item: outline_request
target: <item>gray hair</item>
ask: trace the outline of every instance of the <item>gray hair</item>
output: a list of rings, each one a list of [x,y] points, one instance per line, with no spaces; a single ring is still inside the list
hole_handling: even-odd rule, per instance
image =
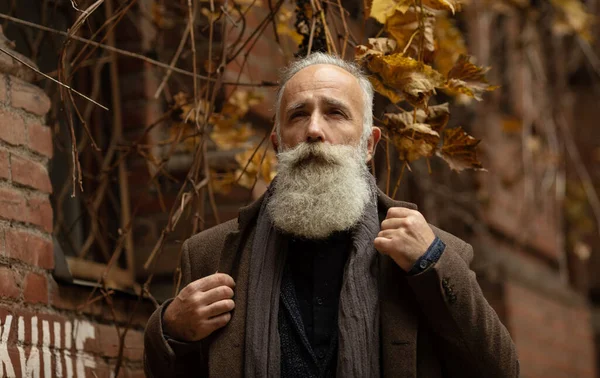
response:
[[[295,61],[282,71],[280,78],[280,86],[277,94],[275,106],[275,125],[278,140],[281,146],[280,125],[280,107],[282,98],[287,82],[297,73],[303,69],[313,65],[325,64],[337,66],[345,70],[355,76],[363,92],[364,111],[363,116],[363,130],[360,143],[362,147],[366,149],[368,138],[372,135],[373,121],[373,105],[374,91],[372,85],[367,77],[358,65],[328,54],[317,52],[306,57]]]

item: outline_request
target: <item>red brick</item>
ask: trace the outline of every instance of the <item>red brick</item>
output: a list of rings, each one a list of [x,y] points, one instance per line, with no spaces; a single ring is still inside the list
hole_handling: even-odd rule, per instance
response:
[[[28,264],[38,266],[45,269],[52,269],[54,265],[53,245],[52,241],[26,231],[23,231],[12,228],[6,229],[6,250],[5,252],[6,256],[20,260]]]
[[[14,77],[10,77],[11,83],[11,105],[15,108],[20,108],[34,115],[43,116],[49,111],[51,104],[50,100],[41,88]]]
[[[144,339],[143,332],[134,330],[129,330],[126,335],[125,339],[124,352],[124,356],[127,360],[134,361],[143,361],[143,351]]]
[[[22,191],[18,189],[8,187],[0,187],[0,218],[25,222],[29,221],[29,214],[27,201]]]
[[[34,198],[29,199],[28,203],[29,211],[28,218],[28,222],[40,226],[44,231],[48,232],[52,232],[53,226],[53,211],[48,197],[40,198]]]
[[[12,181],[46,193],[52,193],[52,186],[47,169],[44,165],[38,163],[17,155],[11,154],[10,160],[11,164]]]
[[[52,131],[49,126],[42,125],[38,123],[34,123],[27,126],[28,138],[28,148],[32,151],[50,158],[52,158],[53,154],[53,148]]]
[[[90,344],[89,347],[90,352],[102,353],[102,355],[106,357],[113,358],[118,356],[120,339],[115,326],[113,325],[109,325],[97,324],[96,327],[96,338],[95,342]],[[120,333],[124,330],[120,329]]]
[[[8,88],[6,84],[6,76],[4,75],[0,75],[0,103],[6,103],[8,98]]]
[[[8,151],[4,150],[0,150],[0,178],[5,179],[10,179],[10,170],[9,159],[9,155]]]
[[[16,299],[18,299],[20,294],[20,289],[18,283],[20,277],[18,273],[5,266],[0,266],[0,297],[6,297]]]
[[[0,109],[0,139],[11,145],[24,145],[26,141],[25,125],[23,119],[19,115],[15,114],[3,109]]]
[[[31,303],[48,303],[48,285],[46,276],[35,273],[30,273],[25,277],[24,284],[24,288],[23,292],[25,301]]]

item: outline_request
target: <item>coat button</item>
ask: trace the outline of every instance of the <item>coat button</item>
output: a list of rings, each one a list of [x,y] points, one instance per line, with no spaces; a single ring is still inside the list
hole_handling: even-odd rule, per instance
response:
[[[323,303],[323,299],[321,297],[317,297],[316,299],[316,303],[319,305],[322,305]]]

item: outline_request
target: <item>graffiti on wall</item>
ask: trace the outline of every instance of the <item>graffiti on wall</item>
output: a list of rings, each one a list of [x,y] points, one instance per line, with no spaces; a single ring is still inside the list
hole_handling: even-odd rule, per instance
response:
[[[54,377],[63,378],[85,378],[85,368],[95,368],[95,361],[93,356],[84,349],[86,343],[96,338],[95,327],[89,322],[84,320],[40,319],[36,316],[15,316],[7,313],[4,317],[0,316],[0,377],[21,377],[44,378]]]

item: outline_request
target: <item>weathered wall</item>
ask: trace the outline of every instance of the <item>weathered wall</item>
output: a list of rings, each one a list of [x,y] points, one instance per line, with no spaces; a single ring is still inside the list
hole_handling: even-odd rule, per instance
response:
[[[142,364],[143,328],[149,308],[144,304],[135,308],[136,299],[122,294],[114,294],[114,312],[100,300],[87,306],[83,306],[92,288],[57,283],[52,276],[54,258],[52,237],[53,213],[49,198],[52,192],[48,171],[49,161],[53,154],[51,130],[45,124],[45,116],[51,105],[45,93],[33,83],[32,71],[0,52],[0,377],[109,377],[119,354],[119,330],[115,324],[125,324],[131,315],[133,327],[125,336],[126,343],[122,355],[123,367],[120,376],[143,377]],[[0,30],[0,46],[11,48]]]

